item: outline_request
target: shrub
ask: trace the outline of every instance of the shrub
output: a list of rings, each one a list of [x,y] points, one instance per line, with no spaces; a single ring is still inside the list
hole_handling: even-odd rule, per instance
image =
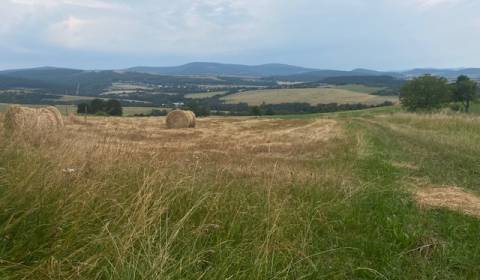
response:
[[[115,116],[123,116],[123,109],[121,103],[117,100],[112,99],[105,101],[102,99],[94,99],[89,103],[81,103],[77,105],[77,113],[82,114],[92,114],[106,116],[104,115]]]

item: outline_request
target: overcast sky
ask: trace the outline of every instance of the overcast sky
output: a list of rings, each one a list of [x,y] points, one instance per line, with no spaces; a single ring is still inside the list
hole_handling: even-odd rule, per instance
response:
[[[398,70],[416,67],[480,67],[480,0],[475,0],[0,0],[0,69],[50,65],[55,66],[94,69],[120,68],[141,65],[159,66],[180,64],[195,61],[209,61],[231,63],[256,64],[275,62],[320,68],[349,69],[361,67],[383,70]]]

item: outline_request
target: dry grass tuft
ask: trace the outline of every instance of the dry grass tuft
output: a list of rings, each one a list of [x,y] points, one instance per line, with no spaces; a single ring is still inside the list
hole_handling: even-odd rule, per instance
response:
[[[416,170],[420,169],[419,168],[416,164],[412,163],[406,162],[393,161],[392,164],[395,167],[403,169]]]
[[[467,192],[461,188],[455,187],[429,187],[425,188],[419,188],[416,192],[415,196],[420,205],[431,207],[438,207],[447,208],[451,210],[457,211],[480,218],[480,197],[474,194]]]

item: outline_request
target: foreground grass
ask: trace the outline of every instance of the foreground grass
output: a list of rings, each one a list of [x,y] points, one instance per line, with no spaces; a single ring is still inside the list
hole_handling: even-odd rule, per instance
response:
[[[330,115],[339,122],[342,132],[333,139],[311,145],[295,141],[273,153],[266,151],[267,158],[257,158],[261,144],[236,152],[240,147],[231,150],[224,156],[211,153],[217,134],[198,141],[195,147],[200,153],[170,155],[171,153],[122,150],[112,144],[102,145],[110,140],[106,134],[87,142],[75,142],[81,135],[76,132],[33,144],[3,139],[0,150],[0,279],[11,279],[306,279],[475,279],[480,273],[479,238],[480,223],[478,219],[443,209],[422,209],[415,203],[410,189],[427,185],[455,185],[478,191],[479,149],[480,126],[477,118],[459,116],[421,115],[375,112],[351,115]],[[311,119],[266,122],[248,129],[248,138],[266,130],[267,136],[283,126],[299,126]],[[61,171],[71,165],[79,166],[78,171],[70,174]],[[193,141],[176,134],[175,139],[185,145]],[[396,163],[407,163],[415,168],[398,167]],[[146,127],[136,134],[149,133]],[[147,139],[133,137],[142,143]]]

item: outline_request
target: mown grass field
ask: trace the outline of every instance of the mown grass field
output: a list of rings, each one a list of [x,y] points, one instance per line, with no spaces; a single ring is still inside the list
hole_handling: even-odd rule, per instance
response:
[[[20,139],[0,139],[0,279],[476,279],[480,273],[480,204],[477,200],[480,194],[480,118],[475,115],[415,114],[403,113],[397,108],[379,108],[374,110],[284,118],[199,118],[197,128],[188,130],[166,130],[162,118],[89,118],[88,122],[68,123],[63,132],[26,143]]]
[[[312,105],[333,103],[342,104],[347,104],[360,103],[373,105],[382,103],[386,101],[398,102],[398,97],[382,96],[377,96],[369,94],[379,89],[377,88],[370,88],[362,86],[351,86],[335,87],[325,87],[313,88],[258,90],[241,92],[220,98],[227,103],[247,103],[250,105],[261,105],[262,103],[271,104],[292,103],[297,102],[304,103],[308,103]]]

